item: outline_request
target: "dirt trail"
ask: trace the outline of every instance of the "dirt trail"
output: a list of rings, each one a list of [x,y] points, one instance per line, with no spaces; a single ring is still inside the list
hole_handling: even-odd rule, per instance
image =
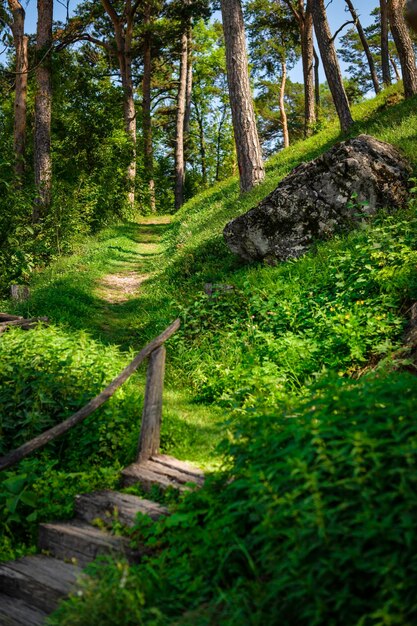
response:
[[[151,276],[151,273],[144,271],[148,263],[148,257],[154,257],[161,253],[161,246],[158,234],[153,227],[168,224],[170,220],[170,216],[162,216],[160,217],[144,217],[142,221],[138,223],[138,234],[137,238],[138,248],[138,262],[127,262],[121,272],[105,275],[99,282],[97,286],[96,293],[103,300],[112,305],[123,304],[138,293],[142,284]]]

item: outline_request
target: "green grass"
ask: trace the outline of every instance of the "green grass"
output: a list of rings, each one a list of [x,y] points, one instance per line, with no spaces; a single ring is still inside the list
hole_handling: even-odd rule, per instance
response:
[[[87,396],[95,394],[133,354],[178,316],[182,319],[182,329],[168,342],[167,375],[162,434],[163,451],[214,470],[225,459],[218,445],[235,422],[265,410],[277,415],[311,394],[311,387],[331,372],[344,381],[375,364],[389,361],[392,354],[400,349],[406,311],[417,297],[417,219],[415,206],[394,215],[385,214],[346,237],[323,243],[302,259],[274,267],[244,264],[230,253],[223,241],[222,230],[226,222],[257,204],[295,166],[322,153],[341,138],[335,122],[316,135],[278,154],[267,163],[267,180],[248,194],[240,195],[237,179],[226,180],[189,201],[168,225],[164,219],[116,225],[85,241],[73,255],[64,257],[33,276],[30,301],[20,305],[4,302],[1,308],[32,316],[48,315],[52,327],[33,331],[33,352],[14,351],[13,342],[24,344],[27,335],[18,331],[0,337],[10,367],[0,367],[3,406],[24,421],[29,413],[32,423],[57,422],[85,403]],[[144,377],[143,369],[109,407],[112,418],[105,428],[105,412],[89,419],[88,430],[78,430],[73,437],[25,462],[16,472],[25,474],[25,489],[49,493],[53,485],[64,492],[59,507],[38,506],[41,518],[70,515],[72,498],[78,487],[85,489],[90,474],[92,488],[100,484],[97,472],[101,462],[93,448],[104,432],[109,442],[118,437],[122,423],[124,444],[114,448],[105,465],[102,485],[115,485],[120,467],[133,459],[139,425]],[[401,101],[394,88],[353,109],[356,122],[352,135],[365,132],[398,146],[416,167],[417,100]],[[137,293],[124,303],[109,304],[100,281],[106,275],[133,269],[150,276]],[[66,357],[65,374],[71,382],[70,390],[45,398],[44,379],[30,376],[30,366],[35,357],[52,378],[58,376],[65,351]],[[31,545],[35,525],[23,521],[32,510],[22,508],[20,521],[11,521],[10,529],[20,544]],[[71,462],[82,464],[77,456],[76,436],[81,435],[88,448],[80,474],[65,492],[65,471],[70,471]],[[73,366],[81,345],[87,356],[91,348],[96,356],[93,378],[85,368]],[[210,299],[204,292],[205,282],[233,284],[234,290]],[[21,396],[13,395],[12,388],[19,369]],[[4,556],[11,557],[14,549],[7,538]],[[8,485],[0,493],[7,501]],[[26,380],[31,393],[25,396]]]

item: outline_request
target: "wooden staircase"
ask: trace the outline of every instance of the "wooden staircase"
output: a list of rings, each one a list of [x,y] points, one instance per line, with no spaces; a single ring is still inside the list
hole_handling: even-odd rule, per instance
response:
[[[139,563],[147,548],[141,547],[132,550],[127,537],[111,534],[111,528],[114,522],[129,528],[133,526],[139,513],[146,515],[154,521],[169,514],[167,508],[153,501],[124,493],[105,490],[77,496],[75,502],[75,516],[70,522],[45,523],[40,525],[38,544],[41,554],[24,557],[12,562],[0,564],[0,626],[39,626],[45,623],[46,618],[57,606],[60,600],[76,589],[77,583],[84,574],[81,569],[100,556],[123,557],[132,563]],[[132,465],[122,472],[124,486],[139,484],[147,491],[154,485],[164,489],[170,487],[182,491],[203,485],[203,473],[199,469],[170,457],[159,455],[149,461]]]
[[[83,568],[99,556],[122,557],[133,563],[138,563],[147,550],[144,546],[132,550],[128,537],[112,534],[111,530],[114,522],[132,528],[139,513],[144,514],[154,521],[169,514],[167,508],[153,501],[125,493],[105,490],[77,496],[75,502],[75,517],[68,522],[44,523],[40,525],[38,546],[41,553],[34,556],[29,556],[0,565],[0,626],[36,626],[44,624],[47,617],[57,606],[60,600],[76,589],[77,582],[84,575]],[[158,337],[145,347],[126,369],[100,394],[71,417],[15,450],[0,458],[0,471],[18,463],[21,459],[78,424],[106,401],[136,369],[145,358],[149,357],[148,371],[137,461],[122,471],[122,486],[140,485],[146,493],[154,486],[164,490],[171,488],[181,492],[201,487],[204,481],[204,473],[190,464],[159,453],[165,354],[164,342],[180,327],[178,319]]]

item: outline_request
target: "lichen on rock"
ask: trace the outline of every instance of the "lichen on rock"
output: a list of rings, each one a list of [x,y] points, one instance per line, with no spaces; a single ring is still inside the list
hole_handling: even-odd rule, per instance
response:
[[[330,238],[333,234],[348,230],[365,218],[375,214],[380,207],[395,210],[405,205],[408,198],[408,179],[411,173],[411,168],[407,161],[393,146],[366,135],[362,135],[338,144],[330,150],[311,162],[301,164],[282,180],[276,189],[253,209],[228,223],[224,230],[224,237],[229,248],[244,259],[251,261],[262,260],[273,263],[299,257],[307,251],[315,241]]]

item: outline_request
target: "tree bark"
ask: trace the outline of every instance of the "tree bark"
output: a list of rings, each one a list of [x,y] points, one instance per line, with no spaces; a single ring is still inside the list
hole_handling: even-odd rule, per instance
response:
[[[304,125],[304,134],[306,137],[310,135],[316,122],[315,92],[314,89],[314,50],[313,23],[311,9],[311,0],[297,0],[297,8],[294,4],[294,0],[285,0],[286,4],[292,12],[298,24],[300,33],[301,54],[304,84],[304,102],[305,106]]]
[[[233,124],[240,178],[241,191],[246,192],[264,179],[265,174],[260,143],[257,130],[249,78],[244,25],[242,8],[240,0],[222,0],[221,3],[226,50],[226,58],[228,82]]]
[[[215,180],[220,182],[220,170],[221,148],[221,136],[224,123],[226,119],[226,105],[223,105],[223,108],[217,131],[216,152],[216,171]],[[235,165],[233,163],[233,170],[235,169]],[[233,173],[234,176],[234,170]]]
[[[151,117],[151,92],[152,70],[152,37],[149,29],[151,21],[151,9],[150,4],[146,4],[144,16],[144,24],[146,31],[144,37],[143,66],[144,65],[142,88],[143,95],[142,104],[143,127],[144,163],[145,176],[147,181],[149,196],[149,205],[152,213],[156,213],[155,190],[154,174],[153,151],[152,122]]]
[[[314,80],[315,98],[316,108],[318,112],[321,106],[320,82],[320,59],[314,47],[313,51],[314,55]]]
[[[314,26],[326,76],[339,119],[341,128],[343,132],[347,132],[353,124],[353,119],[351,115],[348,99],[344,88],[342,76],[333,40],[327,18],[324,0],[312,0],[312,10]]]
[[[400,75],[398,67],[392,55],[389,55],[389,59],[394,71],[396,82],[399,82],[401,79],[401,75]]]
[[[202,183],[205,188],[207,185],[207,167],[206,146],[203,117],[197,104],[194,101],[194,105],[199,132],[200,159],[201,172],[202,178]]]
[[[25,12],[22,6],[18,0],[8,0],[9,7],[13,16],[12,30],[14,41],[16,60],[15,96],[14,107],[14,133],[15,172],[17,185],[21,186],[25,168],[26,121],[27,113],[27,95],[28,73],[28,37],[24,35],[25,16]]]
[[[377,95],[380,91],[380,87],[376,69],[374,61],[367,39],[358,15],[353,4],[351,0],[345,0],[350,12],[355,25],[363,48],[367,59],[371,77],[374,89]]]
[[[382,76],[384,87],[391,85],[391,77],[389,53],[389,28],[388,17],[387,0],[380,0],[380,4],[381,42],[381,54]]]
[[[189,138],[191,118],[191,113],[192,91],[193,84],[192,51],[192,29],[190,24],[187,34],[187,75],[186,90],[185,105],[184,128],[184,171],[186,171],[186,164],[188,160],[190,147],[189,144]]]
[[[288,148],[290,144],[288,128],[288,121],[285,106],[285,92],[287,77],[287,68],[286,63],[284,58],[281,62],[281,80],[279,100],[280,114],[282,130],[283,138],[283,142],[284,148]]]
[[[313,22],[311,8],[311,0],[307,0],[301,33],[301,43],[304,85],[305,111],[305,136],[311,135],[316,121],[315,96],[314,87],[314,51],[313,28]],[[304,0],[300,0],[302,6]]]
[[[51,115],[52,93],[52,81],[51,58],[52,38],[53,0],[37,0],[38,14],[36,47],[37,57],[35,111],[34,163],[35,175],[35,183],[37,190],[37,197],[33,211],[33,222],[37,223],[41,217],[47,210],[51,201],[52,177],[51,144]]]
[[[134,92],[132,74],[132,45],[134,18],[138,4],[132,5],[131,0],[126,0],[124,4],[123,16],[119,16],[110,0],[101,0],[103,7],[110,18],[112,22],[115,36],[119,66],[123,92],[123,104],[125,131],[131,141],[132,149],[132,157],[127,169],[127,181],[129,186],[128,193],[128,202],[132,208],[135,202],[136,153],[136,111],[134,97]]]
[[[388,14],[391,30],[400,60],[403,80],[405,97],[407,98],[417,94],[417,76],[416,61],[411,38],[408,31],[404,16],[404,0],[387,0]]]
[[[178,91],[177,100],[176,132],[175,155],[175,209],[178,210],[182,205],[184,201],[184,188],[185,178],[184,155],[184,132],[185,122],[186,100],[188,65],[188,35],[185,29],[181,38],[181,48]]]

